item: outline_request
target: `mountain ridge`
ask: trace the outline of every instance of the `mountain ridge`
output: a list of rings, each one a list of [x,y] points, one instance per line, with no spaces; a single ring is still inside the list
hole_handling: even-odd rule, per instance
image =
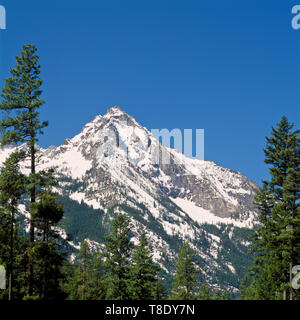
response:
[[[60,181],[60,186],[56,190],[66,204],[73,208],[77,204],[70,204],[73,200],[80,206],[88,205],[94,211],[99,210],[99,228],[109,231],[109,225],[115,214],[121,212],[129,215],[132,225],[132,237],[136,242],[140,229],[145,228],[155,255],[154,259],[168,273],[172,273],[175,257],[182,242],[187,240],[196,251],[203,267],[205,276],[212,285],[238,290],[241,279],[247,267],[247,263],[241,262],[247,260],[247,229],[252,227],[256,219],[256,213],[252,205],[257,186],[254,182],[235,171],[221,167],[210,161],[187,158],[178,151],[162,145],[148,129],[139,124],[133,116],[129,115],[118,107],[111,107],[104,116],[98,115],[83,127],[80,133],[71,138],[67,138],[60,146],[51,146],[45,149],[39,148],[41,159],[37,166],[38,170],[54,168]],[[71,244],[75,249],[84,238],[99,244],[99,250],[104,241],[101,237],[90,239],[88,227],[84,234],[76,237]],[[74,226],[69,223],[74,218],[70,208],[61,226],[63,235],[68,227],[74,231]],[[0,162],[17,147],[10,146],[0,152]],[[30,165],[26,162],[21,165],[22,171],[28,172]],[[170,159],[170,163],[164,163],[160,160],[165,156]]]

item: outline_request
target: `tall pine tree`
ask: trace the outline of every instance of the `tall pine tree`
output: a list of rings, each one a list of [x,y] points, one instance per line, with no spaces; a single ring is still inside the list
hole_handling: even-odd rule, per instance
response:
[[[32,216],[36,230],[37,237],[35,244],[34,249],[31,253],[34,261],[35,277],[33,284],[33,293],[41,299],[57,299],[64,294],[60,284],[63,279],[62,267],[64,262],[64,254],[59,251],[57,240],[59,236],[55,228],[64,215],[63,207],[55,194],[43,192],[38,197],[36,202],[31,204],[31,210]]]
[[[267,183],[265,182],[262,188],[256,193],[254,204],[259,213],[258,220],[259,225],[253,230],[250,239],[251,244],[250,251],[254,256],[254,265],[249,269],[249,273],[243,284],[242,297],[244,299],[265,300],[269,300],[278,295],[278,286],[280,286],[281,278],[280,270],[273,265],[278,265],[276,252],[277,244],[274,238],[279,235],[279,231],[272,218],[272,211],[275,204],[275,200],[270,191]]]
[[[105,298],[106,294],[106,286],[104,276],[104,271],[103,262],[99,253],[95,253],[90,250],[87,240],[81,243],[80,249],[75,259],[74,266],[75,268],[73,276],[71,279],[69,279],[71,286],[70,295],[70,299],[89,300],[100,300]]]
[[[289,123],[285,115],[278,124],[276,128],[272,128],[271,138],[267,138],[267,144],[264,150],[265,154],[265,162],[270,166],[269,170],[271,175],[271,179],[269,183],[270,189],[276,201],[272,213],[273,222],[279,231],[274,240],[277,245],[275,250],[279,258],[277,262],[282,268],[283,279],[280,289],[283,290],[283,299],[287,298],[287,294],[291,300],[294,298],[294,291],[291,285],[293,264],[300,264],[300,215],[299,208],[300,188],[300,145],[299,130],[293,130],[295,124]]]
[[[109,284],[106,298],[114,300],[127,300],[131,299],[130,285],[131,275],[131,270],[130,261],[133,245],[129,238],[129,219],[123,214],[118,214],[112,224],[112,234],[106,238],[104,254],[105,259],[104,266],[106,267],[108,274],[108,284]]]
[[[155,298],[157,293],[158,285],[158,273],[160,269],[158,265],[153,262],[151,252],[149,248],[146,236],[144,230],[139,239],[139,244],[134,254],[132,259],[131,292],[132,299],[137,300],[151,300]]]
[[[32,204],[36,201],[36,185],[35,181],[36,165],[36,145],[38,134],[42,134],[42,129],[49,124],[46,122],[40,122],[39,115],[39,109],[44,102],[40,97],[42,92],[40,88],[43,82],[40,76],[40,71],[39,58],[36,53],[37,49],[33,44],[24,45],[20,55],[16,57],[17,64],[14,68],[10,69],[11,76],[5,80],[5,84],[2,90],[1,96],[0,109],[5,112],[3,118],[0,122],[0,128],[2,133],[1,140],[1,146],[12,143],[26,143],[28,147],[28,152],[31,164],[31,171],[30,198]],[[29,258],[28,271],[28,295],[32,296],[33,268],[33,261]],[[34,240],[34,225],[32,217],[30,223],[30,245],[32,250]]]
[[[191,248],[187,242],[184,243],[179,252],[177,261],[176,266],[175,277],[173,286],[171,299],[178,300],[193,300],[197,299],[198,286],[197,275],[201,272],[197,267],[197,261],[195,255],[195,251]]]
[[[292,271],[293,266],[300,263],[300,222],[299,199],[300,155],[299,130],[294,130],[294,124],[289,123],[286,117],[282,117],[276,128],[272,128],[271,136],[266,138],[267,142],[265,151],[265,163],[269,164],[270,181],[265,181],[264,186],[258,193],[256,197],[256,203],[259,213],[259,227],[255,229],[251,240],[252,244],[252,250],[255,254],[254,266],[250,270],[247,280],[244,284],[243,291],[243,298],[248,299],[293,299],[300,293],[294,292],[291,282],[293,276]]]
[[[76,270],[77,289],[78,295],[80,300],[87,300],[88,294],[88,273],[90,269],[90,267],[91,259],[92,255],[89,249],[88,243],[84,240],[81,244],[79,252],[76,258],[76,262],[78,266]]]
[[[13,282],[14,250],[15,252],[14,243],[14,239],[16,235],[18,229],[16,227],[16,221],[15,217],[18,210],[19,201],[21,197],[25,191],[25,177],[20,171],[19,162],[23,160],[25,155],[24,152],[14,152],[6,159],[3,165],[0,170],[0,204],[1,206],[9,217],[9,240],[9,261],[8,265],[9,285],[9,300],[13,299],[12,292],[13,294]]]

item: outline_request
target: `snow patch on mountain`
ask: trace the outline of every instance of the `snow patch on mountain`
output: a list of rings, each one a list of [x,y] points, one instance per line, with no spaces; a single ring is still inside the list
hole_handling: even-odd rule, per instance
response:
[[[180,198],[170,198],[177,206],[181,208],[183,212],[187,213],[191,219],[192,219],[200,224],[232,224],[238,227],[248,227],[252,225],[252,219],[247,220],[242,222],[235,219],[227,218],[222,218],[215,215],[208,210],[202,208],[194,204],[192,201]]]

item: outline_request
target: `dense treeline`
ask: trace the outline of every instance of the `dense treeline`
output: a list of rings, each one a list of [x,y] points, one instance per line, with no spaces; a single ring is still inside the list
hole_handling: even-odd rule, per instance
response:
[[[91,300],[107,299],[114,300],[162,300],[166,299],[189,300],[197,300],[228,299],[228,295],[220,290],[212,291],[208,288],[206,284],[202,283],[197,279],[197,275],[202,271],[197,268],[197,262],[195,253],[186,242],[181,249],[177,260],[173,286],[171,294],[167,294],[164,284],[164,279],[160,278],[159,274],[160,268],[157,264],[153,262],[151,251],[146,237],[145,232],[141,231],[138,243],[135,247],[129,238],[130,224],[128,218],[123,214],[119,214],[112,222],[112,231],[111,235],[106,237],[105,248],[100,252],[94,252],[90,249],[87,241],[82,242],[79,252],[69,270],[69,280],[65,287],[68,294],[68,299]]]

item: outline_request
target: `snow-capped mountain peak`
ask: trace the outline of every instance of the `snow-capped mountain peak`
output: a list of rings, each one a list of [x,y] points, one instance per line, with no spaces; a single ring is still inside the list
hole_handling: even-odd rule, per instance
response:
[[[211,225],[222,231],[223,225],[232,238],[235,228],[251,227],[255,219],[255,212],[252,206],[253,199],[257,188],[256,184],[239,173],[219,166],[213,162],[188,158],[178,151],[161,145],[151,132],[138,123],[135,118],[129,115],[120,108],[115,106],[107,110],[106,114],[97,116],[83,127],[81,132],[72,138],[65,140],[61,146],[51,146],[45,149],[39,148],[40,158],[37,168],[42,169],[54,168],[61,181],[58,193],[81,204],[83,203],[106,212],[107,217],[102,219],[103,226],[109,221],[110,212],[120,210],[131,216],[133,231],[137,233],[141,227],[146,228],[155,252],[156,261],[167,270],[167,261],[173,258],[176,250],[171,239],[188,239],[199,254],[209,260],[213,266],[218,259],[217,249],[220,244],[220,236],[207,231],[207,225]],[[211,247],[206,254],[199,242],[202,236],[211,237]],[[1,163],[16,147],[10,146],[0,152]],[[161,161],[161,154],[167,155],[170,161],[166,163]],[[29,163],[24,163],[22,167],[24,171],[29,170]]]

